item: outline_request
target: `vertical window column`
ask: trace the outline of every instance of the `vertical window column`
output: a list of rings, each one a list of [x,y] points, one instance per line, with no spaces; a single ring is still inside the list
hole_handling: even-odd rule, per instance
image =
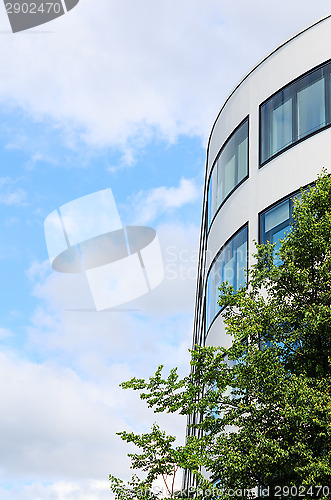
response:
[[[206,303],[206,309],[207,313],[206,322],[206,329],[207,331],[212,322],[221,309],[218,303],[220,292],[218,289],[222,282],[226,281],[233,286],[235,291],[246,284],[246,274],[248,262],[247,255],[247,236],[248,230],[246,226],[236,234],[223,248],[212,265],[207,278]]]
[[[295,81],[277,93],[260,106],[260,164],[264,163],[292,145],[331,124],[330,101],[331,97],[330,78],[331,63],[328,63],[322,67],[314,70]]]
[[[279,250],[281,241],[291,229],[291,226],[293,222],[293,208],[294,204],[293,199],[297,198],[302,194],[297,193],[263,212],[260,216],[260,242],[265,245],[268,241],[272,244],[276,244],[274,252],[278,252]],[[279,265],[281,262],[279,258],[275,256],[274,264]]]
[[[248,177],[248,117],[237,129],[226,142],[222,148],[220,153],[213,167],[208,186],[208,228],[214,216],[221,205],[226,199],[244,179]]]

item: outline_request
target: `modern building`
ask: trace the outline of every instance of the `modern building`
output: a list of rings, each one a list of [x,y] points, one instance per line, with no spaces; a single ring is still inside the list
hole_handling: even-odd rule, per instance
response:
[[[217,303],[220,283],[227,280],[235,289],[246,282],[246,272],[253,261],[252,255],[255,251],[254,240],[264,243],[268,240],[273,244],[283,237],[291,222],[293,204],[292,199],[301,187],[314,182],[324,166],[331,172],[331,16],[327,16],[291,38],[277,48],[253,68],[241,81],[226,100],[214,123],[208,143],[202,220],[193,345],[208,346],[229,345],[230,340],[225,331],[220,308]],[[191,482],[188,474],[184,481],[186,488]]]

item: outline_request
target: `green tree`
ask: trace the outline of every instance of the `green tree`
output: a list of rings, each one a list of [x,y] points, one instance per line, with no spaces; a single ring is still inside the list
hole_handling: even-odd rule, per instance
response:
[[[222,311],[227,331],[233,338],[231,347],[203,348],[197,347],[192,353],[192,373],[181,379],[174,368],[168,377],[162,377],[162,366],[148,381],[134,378],[121,386],[141,391],[140,397],[156,412],[167,412],[202,416],[190,425],[193,431],[185,446],[166,450],[164,457],[171,460],[172,466],[185,468],[195,475],[198,483],[206,487],[217,480],[221,486],[218,496],[225,499],[233,498],[233,490],[250,490],[257,487],[268,488],[268,498],[328,498],[331,491],[331,177],[323,172],[314,186],[301,193],[301,198],[295,202],[293,228],[283,240],[279,251],[280,265],[274,265],[275,248],[271,245],[257,245],[256,263],[249,273],[247,286],[236,291],[225,282],[220,289],[220,305],[227,307]],[[199,471],[202,465],[206,471],[210,481],[203,480]],[[144,471],[156,470],[152,460]],[[171,448],[173,440],[162,435]],[[141,436],[136,438],[136,444],[142,445]],[[171,470],[165,467],[165,475]],[[139,460],[136,465],[142,469]]]
[[[176,438],[172,436],[167,436],[164,431],[160,430],[158,425],[154,424],[150,433],[139,435],[123,431],[118,433],[125,442],[132,442],[141,449],[141,453],[131,453],[127,455],[131,458],[131,468],[147,473],[143,480],[134,474],[128,485],[125,485],[123,481],[111,475],[109,477],[111,484],[111,488],[118,498],[126,499],[135,498],[143,498],[147,496],[150,498],[158,498],[158,490],[153,490],[153,481],[159,477],[163,477],[163,484],[167,494],[172,496],[174,492],[174,483],[182,458],[182,447],[175,447],[173,444]]]

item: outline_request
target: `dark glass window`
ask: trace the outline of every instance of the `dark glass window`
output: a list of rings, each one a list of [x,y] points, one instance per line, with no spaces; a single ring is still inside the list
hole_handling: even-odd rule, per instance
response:
[[[220,206],[224,201],[234,190],[238,184],[248,176],[248,117],[238,128],[226,142],[221,151],[213,167],[208,186],[208,228],[212,219]]]
[[[293,220],[293,208],[294,204],[293,199],[299,197],[301,193],[297,193],[279,203],[262,213],[260,217],[260,240],[263,245],[269,241],[272,244],[276,243],[275,252],[280,250],[280,240],[290,231]],[[275,264],[279,265],[281,262],[278,256],[275,256]]]
[[[207,330],[215,317],[221,309],[218,303],[220,292],[218,289],[221,283],[227,281],[236,290],[240,287],[245,285],[246,281],[247,259],[247,225],[235,235],[223,248],[217,257],[211,268],[207,279],[206,306],[207,315],[206,320]]]
[[[273,96],[260,107],[261,144],[260,163],[264,163],[292,145],[331,124],[330,101],[331,92],[330,85],[330,74],[331,62],[315,70],[300,78]]]

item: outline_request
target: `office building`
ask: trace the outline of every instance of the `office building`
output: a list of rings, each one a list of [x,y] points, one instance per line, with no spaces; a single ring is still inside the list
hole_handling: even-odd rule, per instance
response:
[[[208,346],[228,346],[231,340],[225,332],[220,308],[217,303],[219,294],[218,287],[222,281],[228,281],[235,289],[244,284],[246,279],[245,270],[251,266],[255,249],[254,241],[275,243],[283,237],[291,223],[293,204],[292,199],[301,187],[313,183],[324,166],[331,173],[331,16],[327,16],[291,38],[277,48],[253,68],[241,81],[226,100],[214,123],[208,143],[200,247],[193,345]],[[188,474],[185,479],[185,487],[191,482]]]

